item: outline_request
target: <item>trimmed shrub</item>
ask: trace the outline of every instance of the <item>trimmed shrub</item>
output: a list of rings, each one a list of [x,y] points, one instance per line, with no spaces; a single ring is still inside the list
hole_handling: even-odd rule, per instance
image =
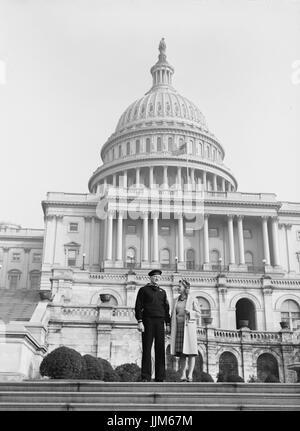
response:
[[[264,382],[267,383],[280,383],[280,381],[278,377],[273,374],[269,374],[266,378]]]
[[[80,378],[82,379],[95,380],[103,380],[104,376],[104,372],[103,365],[98,359],[91,355],[87,354],[85,355],[84,355],[82,359],[84,363],[82,371]]]
[[[244,382],[244,379],[240,376],[237,374],[229,374],[226,380],[228,382]]]
[[[244,382],[244,379],[240,376],[237,374],[229,374],[219,373],[217,376],[217,382]]]
[[[119,377],[117,372],[116,372],[108,361],[102,358],[97,358],[97,359],[101,364],[103,368],[104,374],[103,380],[109,382],[114,382],[119,381]]]
[[[83,366],[83,362],[81,354],[74,349],[63,346],[55,349],[47,355],[43,360],[40,365],[40,372],[41,376],[47,376],[53,379],[79,379],[82,372]]]
[[[195,378],[195,381],[202,382],[214,382],[214,381],[211,375],[208,373],[202,371],[202,372],[199,373],[197,380]]]
[[[166,372],[166,377],[165,381],[170,382],[176,382],[180,381],[181,370],[176,371],[172,369],[167,369]]]
[[[225,377],[223,373],[218,373],[217,376],[217,382],[225,382]]]
[[[115,368],[115,372],[117,373],[119,377],[119,381],[124,382],[136,382],[140,380],[141,378],[141,369],[137,364],[133,363],[126,363],[120,365]]]

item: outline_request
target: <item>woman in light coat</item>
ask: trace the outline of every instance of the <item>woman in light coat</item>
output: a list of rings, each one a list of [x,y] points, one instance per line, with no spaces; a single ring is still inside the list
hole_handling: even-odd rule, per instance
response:
[[[191,382],[195,364],[195,358],[198,354],[197,343],[197,317],[200,317],[201,313],[197,300],[193,298],[189,295],[190,288],[190,284],[187,280],[183,279],[179,281],[179,291],[180,295],[176,298],[173,308],[171,319],[171,354],[178,357],[184,357],[185,359],[184,366],[182,372],[181,381],[186,381]],[[185,375],[188,369],[188,376]]]

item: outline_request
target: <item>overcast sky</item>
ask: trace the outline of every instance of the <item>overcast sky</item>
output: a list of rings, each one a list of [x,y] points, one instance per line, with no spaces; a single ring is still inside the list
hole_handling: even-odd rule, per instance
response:
[[[157,61],[159,40],[165,36],[168,60],[175,68],[173,83],[178,92],[194,102],[205,115],[209,127],[226,149],[225,162],[237,178],[240,192],[275,192],[279,200],[300,202],[299,169],[300,157],[300,70],[300,13],[300,0],[163,0],[0,0],[0,138],[1,154],[0,185],[0,220],[14,222],[26,227],[40,228],[44,226],[41,202],[49,191],[87,193],[88,178],[100,164],[100,148],[114,130],[123,111],[136,99],[142,97],[151,86],[150,68]]]

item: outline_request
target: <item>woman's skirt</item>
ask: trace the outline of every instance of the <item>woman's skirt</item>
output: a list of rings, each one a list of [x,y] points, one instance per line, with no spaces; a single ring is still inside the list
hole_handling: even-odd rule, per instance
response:
[[[178,321],[177,319],[176,325],[176,329],[175,346],[175,350],[176,356],[180,356],[178,355],[182,354],[183,349],[184,331],[184,324],[185,324],[184,320],[182,321]]]

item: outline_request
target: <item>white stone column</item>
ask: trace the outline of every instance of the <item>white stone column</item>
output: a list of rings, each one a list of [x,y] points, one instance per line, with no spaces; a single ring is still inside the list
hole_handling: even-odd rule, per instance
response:
[[[225,192],[226,190],[225,184],[225,180],[226,179],[222,178],[222,191]]]
[[[268,228],[268,218],[267,216],[263,216],[262,219],[262,226],[263,242],[264,258],[266,261],[266,265],[270,265],[270,252],[269,247]]]
[[[29,259],[31,248],[24,248],[25,256],[23,267],[22,276],[21,286],[26,289],[28,288],[29,274]]]
[[[64,249],[63,245],[64,239],[64,231],[63,220],[64,216],[62,215],[57,215],[56,218],[56,229],[55,244],[53,260],[53,264],[56,265],[62,265],[63,267],[64,261]]]
[[[163,166],[163,187],[167,189],[168,187],[168,179],[167,170],[167,166]]]
[[[107,179],[105,176],[103,183],[106,188],[107,185]]]
[[[204,216],[204,264],[209,264],[210,261],[209,256],[209,237],[208,224],[208,220],[209,216],[210,215],[206,214]]]
[[[126,188],[127,188],[127,182],[128,184],[127,175],[127,171],[126,169],[123,173],[123,187]]]
[[[181,176],[181,168],[179,165],[177,168],[177,184],[179,189],[181,189],[182,185]]]
[[[106,255],[106,259],[109,261],[113,260],[112,259],[112,253],[113,235],[113,212],[109,211],[108,213],[107,236],[107,240]]]
[[[94,263],[94,255],[95,237],[95,217],[91,217],[87,219],[91,220],[90,221],[90,232],[89,251],[89,256],[88,260],[89,264],[89,269],[92,270],[92,267]]]
[[[54,219],[54,225],[53,229],[54,233],[53,244],[52,253],[52,257],[51,261],[52,265],[54,264],[55,260],[56,243],[57,237],[57,217],[55,214]]]
[[[140,184],[140,168],[136,168],[136,185],[139,186]]]
[[[6,282],[8,279],[7,275],[8,263],[8,257],[9,247],[3,247],[3,259],[1,273],[0,287],[2,288],[6,288],[9,286],[6,286]]]
[[[202,180],[203,186],[203,190],[207,191],[207,175],[206,171],[203,171],[203,182]]]
[[[149,187],[152,188],[154,183],[154,177],[153,173],[154,175],[153,169],[154,169],[152,165],[149,169]]]
[[[56,224],[56,219],[54,215],[47,215],[45,218],[45,234],[43,248],[43,263],[47,265],[51,265],[52,263],[54,240]]]
[[[271,286],[263,286],[264,309],[264,313],[265,323],[264,321],[265,326],[264,330],[267,331],[274,331],[274,326],[273,315],[274,317],[272,302],[272,294],[273,290]],[[262,330],[259,327],[258,330]],[[265,281],[268,282],[268,280]]]
[[[216,174],[213,174],[213,191],[217,191],[217,178]]]
[[[234,242],[233,223],[233,215],[228,215],[228,230],[229,248],[229,263],[231,264],[235,264],[235,257]]]
[[[272,217],[272,234],[273,254],[273,264],[276,268],[276,266],[280,266],[278,239],[278,217]]]
[[[191,182],[194,186],[195,182],[195,169],[193,168],[191,168]]]
[[[149,260],[149,256],[148,252],[149,248],[148,237],[148,213],[144,213],[143,216],[143,260],[144,262],[148,262]]]
[[[116,187],[116,174],[114,174],[113,177],[113,186]]]
[[[243,226],[243,217],[242,215],[238,215],[237,218],[238,233],[239,249],[239,261],[240,265],[245,265],[245,260],[244,245]]]
[[[178,254],[178,262],[180,263],[184,262],[184,245],[183,226],[183,218],[182,214],[178,214],[178,249],[179,247]]]
[[[117,235],[117,260],[122,262],[123,260],[123,217],[123,212],[121,211],[119,211],[118,216]]]
[[[158,248],[158,219],[159,215],[157,212],[153,212],[155,213],[152,213],[153,225],[153,259],[152,259],[154,263],[158,263],[159,259]]]

